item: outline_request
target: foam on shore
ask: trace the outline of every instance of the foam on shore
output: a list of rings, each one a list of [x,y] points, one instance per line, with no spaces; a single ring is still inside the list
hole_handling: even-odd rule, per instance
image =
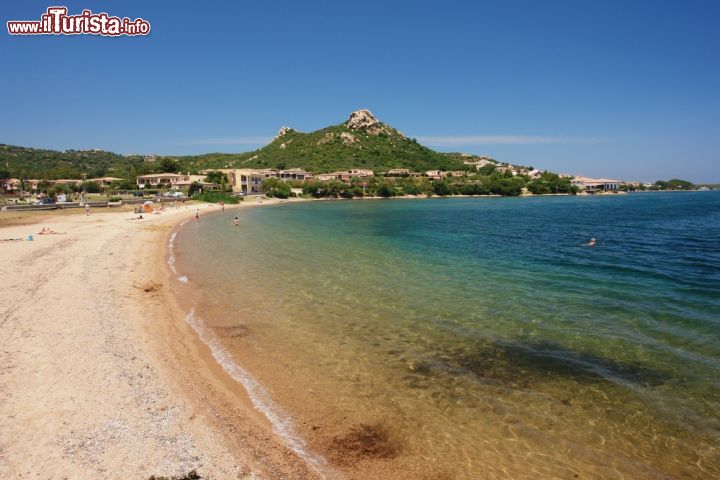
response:
[[[326,459],[309,451],[305,441],[294,432],[292,417],[285,412],[273,400],[265,387],[248,372],[237,364],[232,357],[231,353],[222,346],[218,338],[205,324],[201,317],[197,316],[193,307],[186,316],[185,320],[209,348],[215,360],[232,378],[243,386],[256,409],[265,415],[270,422],[275,433],[281,437],[287,446],[309,464],[322,478],[340,478],[341,476],[330,468]]]
[[[216,361],[232,379],[241,384],[247,393],[254,407],[264,415],[270,422],[274,431],[292,451],[299,455],[305,461],[323,478],[337,479],[342,477],[339,473],[332,470],[326,459],[309,451],[304,440],[294,432],[292,417],[282,410],[280,406],[275,403],[265,387],[244,369],[237,364],[232,357],[231,353],[222,346],[218,338],[211,330],[206,327],[202,318],[196,315],[194,306],[185,317],[186,323],[191,326],[202,341],[207,345]],[[180,274],[175,267],[174,244],[179,230],[187,221],[180,223],[177,230],[172,233],[168,242],[168,255],[167,264],[175,276]],[[176,279],[186,285],[189,281],[187,275],[181,275]]]
[[[172,233],[168,242],[168,253],[169,251],[167,262],[169,267],[173,274],[177,275],[177,271],[175,267],[174,244],[177,235],[177,231]]]

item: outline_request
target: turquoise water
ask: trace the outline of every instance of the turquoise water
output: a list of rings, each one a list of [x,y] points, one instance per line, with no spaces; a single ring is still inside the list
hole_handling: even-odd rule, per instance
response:
[[[352,468],[394,465],[401,471],[450,478],[719,478],[720,474],[720,191],[606,196],[314,202],[243,209],[240,229],[232,226],[233,211],[188,223],[177,236],[178,270],[187,275],[198,296],[196,306],[239,362],[257,377],[293,418],[311,447],[342,467],[353,456]],[[390,446],[381,454],[344,449],[342,439],[359,426],[373,426]],[[593,236],[599,241],[594,248],[583,245]]]

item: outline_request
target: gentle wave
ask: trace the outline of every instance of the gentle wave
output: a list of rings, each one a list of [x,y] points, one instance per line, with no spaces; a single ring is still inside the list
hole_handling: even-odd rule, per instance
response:
[[[309,451],[304,440],[294,432],[292,417],[283,411],[273,400],[265,388],[251,375],[234,361],[231,354],[223,347],[215,334],[205,326],[204,321],[196,315],[193,307],[185,318],[187,322],[209,348],[216,361],[232,378],[243,386],[256,409],[265,415],[272,425],[274,432],[280,436],[288,447],[314,468],[316,472],[324,478],[340,478],[339,474],[331,470],[326,460],[322,457]]]
[[[167,262],[170,269],[176,276],[178,272],[175,267],[174,244],[175,240],[177,236],[177,231],[172,233],[168,242],[168,258]]]

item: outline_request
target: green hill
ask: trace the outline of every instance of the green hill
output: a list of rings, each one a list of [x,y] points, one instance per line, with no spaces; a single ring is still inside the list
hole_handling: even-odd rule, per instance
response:
[[[63,152],[5,145],[0,145],[0,166],[15,178],[29,178],[50,179],[112,176],[132,180],[139,174],[173,171],[194,172],[205,169],[222,168],[275,168],[279,169],[300,168],[316,173],[323,173],[354,168],[363,168],[381,172],[394,168],[407,168],[413,171],[438,170],[460,170],[465,168],[462,161],[478,157],[455,153],[440,153],[419,144],[415,139],[406,137],[396,129],[378,120],[367,110],[359,110],[352,113],[346,122],[307,133],[284,127],[269,144],[255,151],[233,154],[219,153],[185,156],[161,156],[148,163],[141,155],[126,156],[99,150],[68,150]]]
[[[414,171],[422,171],[434,169],[454,170],[463,168],[462,155],[440,153],[419,144],[415,139],[406,137],[396,129],[379,121],[367,109],[354,112],[345,123],[306,133],[283,127],[275,138],[268,145],[253,152],[237,155],[212,154],[202,156],[178,157],[179,163],[198,168],[200,164],[215,163],[212,167],[229,166],[248,168],[303,168],[314,173],[328,172],[353,168],[365,168],[380,172],[395,168],[408,168]]]
[[[132,178],[136,175],[147,172],[148,168],[141,156],[134,156],[130,157],[100,150],[68,150],[63,152],[57,151],[5,145],[0,144],[0,167],[4,170],[8,171],[13,178],[37,178],[41,179],[80,178],[85,175],[89,178],[112,176],[123,178]]]
[[[415,171],[422,171],[432,169],[450,169],[461,168],[462,163],[421,145],[414,139],[406,137],[396,129],[380,122],[367,109],[353,113],[347,122],[308,133],[303,133],[290,129],[282,129],[279,135],[267,146],[257,151],[244,164],[255,167],[275,167],[285,164],[285,168],[298,167],[317,172],[326,172],[356,167],[384,171],[393,168],[409,168]]]

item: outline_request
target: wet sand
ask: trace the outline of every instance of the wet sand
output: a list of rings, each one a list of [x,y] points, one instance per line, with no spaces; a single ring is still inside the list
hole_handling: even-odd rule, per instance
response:
[[[220,209],[212,205],[190,205],[130,222],[131,213],[97,209],[90,216],[57,214],[41,217],[42,223],[25,223],[0,228],[1,239],[34,237],[33,241],[0,242],[2,285],[0,292],[0,335],[3,340],[0,354],[0,476],[7,478],[144,478],[187,474],[194,469],[204,478],[319,478],[318,474],[274,435],[268,421],[252,407],[244,390],[224,373],[185,321],[168,286],[170,278],[166,260],[167,239],[172,228],[184,221],[194,221],[195,208],[201,208],[201,216]],[[44,226],[61,234],[36,235]]]

